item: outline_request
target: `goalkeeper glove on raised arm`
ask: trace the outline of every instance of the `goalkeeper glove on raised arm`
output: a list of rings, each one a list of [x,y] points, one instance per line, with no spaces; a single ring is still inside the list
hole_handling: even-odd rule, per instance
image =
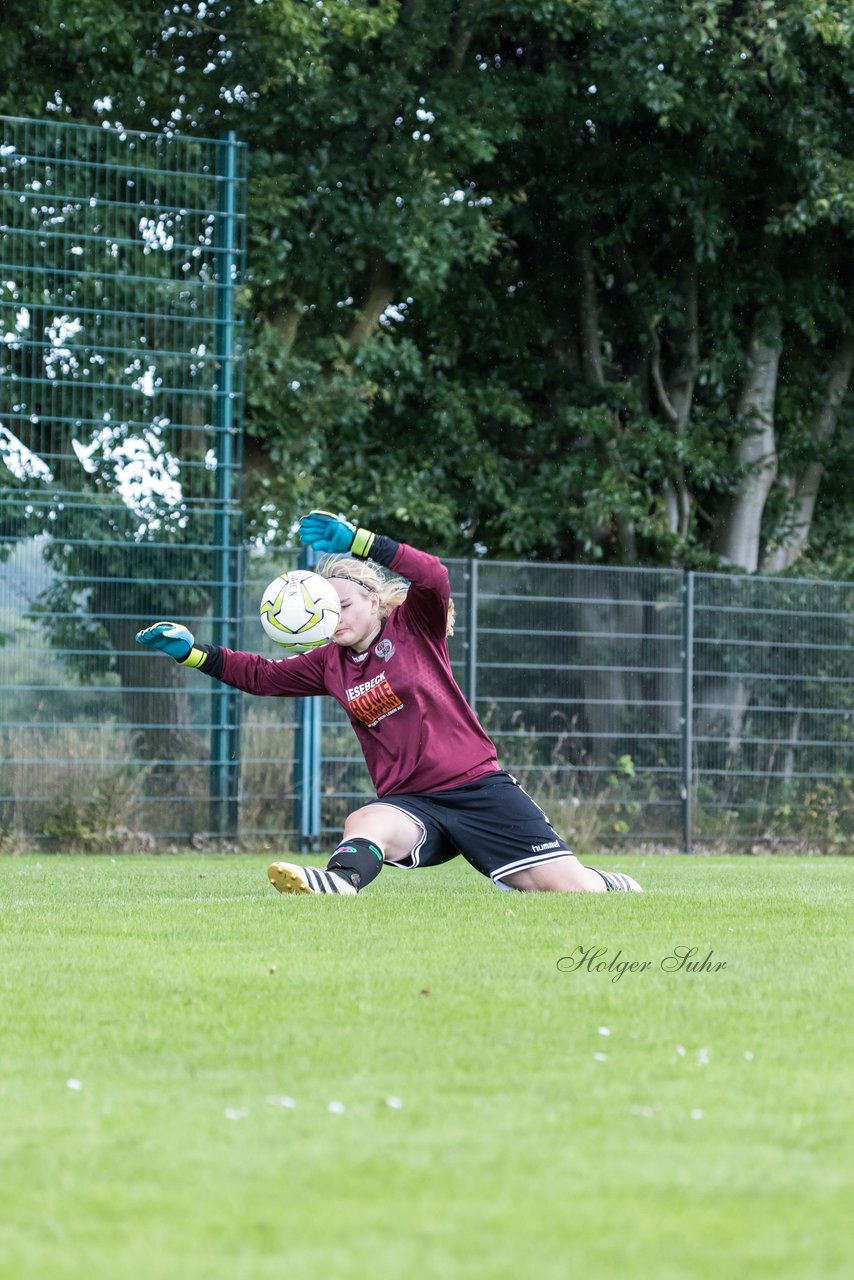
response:
[[[338,554],[349,554],[359,558],[368,558],[374,546],[376,535],[328,512],[315,510],[300,519],[299,526],[299,533],[301,544],[309,546],[320,552]]]
[[[197,647],[192,633],[183,625],[171,622],[159,622],[138,632],[135,638],[137,643],[163,652],[182,665],[198,669],[207,657],[208,650]]]

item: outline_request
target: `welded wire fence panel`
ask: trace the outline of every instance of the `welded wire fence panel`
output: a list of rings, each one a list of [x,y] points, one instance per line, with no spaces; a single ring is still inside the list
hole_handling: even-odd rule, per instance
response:
[[[556,565],[481,564],[478,575],[477,681],[475,707],[497,744],[500,759],[547,811],[554,824],[574,844],[619,837],[667,841],[677,839],[681,821],[680,776],[681,576],[676,572]]]
[[[245,257],[245,149],[232,138],[202,140],[3,118],[0,156],[0,530],[0,682],[3,688],[0,805],[1,830],[50,843],[107,844],[129,831],[150,842],[223,831],[237,809],[237,699],[188,681],[187,673],[134,647],[135,630],[162,617],[201,620],[223,641],[239,634],[235,587],[240,578],[239,473],[242,351],[233,298]]]
[[[182,545],[132,548],[114,512],[115,542],[104,536],[86,543],[76,539],[82,514],[77,506],[64,506],[52,537],[21,540],[0,570],[0,626],[7,640],[0,650],[0,683],[3,687],[2,792],[3,833],[25,832],[36,841],[91,844],[138,834],[141,841],[180,840],[208,831],[212,692],[170,660],[146,653],[133,643],[136,630],[165,614],[209,630],[209,598],[214,586],[208,548]]]
[[[4,119],[0,195],[3,282],[0,289],[4,338],[0,371],[9,388],[3,412],[3,449],[7,464],[31,479],[51,477],[73,492],[81,490],[81,470],[94,490],[120,495],[145,518],[180,528],[188,505],[214,496],[213,463],[218,456],[214,409],[221,379],[216,350],[232,318],[217,318],[218,298],[232,264],[218,209],[224,187],[219,155],[229,144],[50,123]]]
[[[693,771],[696,792],[695,825],[696,837],[759,844],[805,844],[827,850],[845,850],[854,832],[854,584],[718,575],[696,575],[694,598]]]

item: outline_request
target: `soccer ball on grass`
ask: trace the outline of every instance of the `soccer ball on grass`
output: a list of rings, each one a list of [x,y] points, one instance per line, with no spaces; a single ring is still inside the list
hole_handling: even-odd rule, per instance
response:
[[[340,601],[331,583],[314,572],[303,570],[296,570],[276,578],[263,593],[260,609],[261,624],[265,632],[274,642],[288,650],[289,657],[326,645],[332,636],[340,619]]]

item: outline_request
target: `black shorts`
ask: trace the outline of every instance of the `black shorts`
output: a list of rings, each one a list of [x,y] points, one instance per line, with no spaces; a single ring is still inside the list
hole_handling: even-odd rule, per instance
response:
[[[373,803],[403,810],[415,819],[422,829],[422,836],[406,859],[387,864],[409,868],[438,865],[460,855],[480,872],[498,883],[506,876],[544,863],[574,855],[549,822],[545,814],[514,778],[505,771],[498,771],[463,786],[439,792],[393,795]]]

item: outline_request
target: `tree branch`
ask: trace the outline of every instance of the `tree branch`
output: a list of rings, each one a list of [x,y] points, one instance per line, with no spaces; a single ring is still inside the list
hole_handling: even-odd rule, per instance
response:
[[[661,343],[654,320],[650,319],[648,323],[648,330],[650,337],[650,373],[653,385],[661,408],[668,420],[676,427],[679,423],[679,416],[671,401],[663,381],[661,370]]]

